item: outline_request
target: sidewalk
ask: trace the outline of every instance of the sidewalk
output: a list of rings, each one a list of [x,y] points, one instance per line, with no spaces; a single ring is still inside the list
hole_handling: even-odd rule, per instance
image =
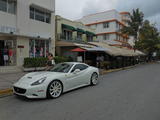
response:
[[[10,73],[6,74],[8,73],[0,74],[0,90],[2,90],[6,89],[11,88],[14,82],[15,82],[24,75],[27,73],[21,72],[17,73]]]

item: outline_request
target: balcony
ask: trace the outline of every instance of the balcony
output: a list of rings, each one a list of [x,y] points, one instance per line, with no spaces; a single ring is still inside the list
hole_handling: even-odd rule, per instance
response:
[[[61,34],[58,34],[57,36],[57,40],[60,41],[70,42],[75,43],[84,43],[84,44],[88,42],[93,42],[93,40],[89,40],[85,41],[83,39],[76,37],[70,36],[72,37],[67,37]]]

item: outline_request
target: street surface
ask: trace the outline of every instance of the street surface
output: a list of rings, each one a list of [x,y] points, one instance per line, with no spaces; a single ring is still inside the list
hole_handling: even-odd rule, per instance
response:
[[[30,100],[13,96],[6,97],[0,99],[0,120],[160,120],[160,64],[156,63],[156,64],[141,65],[137,67],[127,70],[111,73],[100,77],[100,82],[97,86],[91,87],[91,86],[83,88],[66,93],[59,98],[54,100],[42,99],[44,100]]]

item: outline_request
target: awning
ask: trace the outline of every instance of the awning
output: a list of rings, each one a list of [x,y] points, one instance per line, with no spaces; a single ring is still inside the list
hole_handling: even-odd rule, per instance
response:
[[[64,24],[62,24],[62,28],[69,29],[69,30],[76,31],[76,29],[72,26]]]
[[[87,50],[80,48],[76,48],[74,49],[70,50],[73,52],[85,52]]]
[[[138,54],[133,50],[128,49],[124,48],[120,48],[112,46],[110,46],[106,43],[94,42],[90,42],[90,44],[92,44],[106,49],[106,51],[104,51],[110,55],[115,56],[129,56],[127,57],[132,56],[136,56],[140,55]]]
[[[97,52],[105,52],[107,49],[106,48],[98,47],[94,45],[86,44],[80,44],[74,43],[76,46],[90,52],[96,51]]]
[[[96,36],[96,34],[92,32],[88,31],[85,32],[87,35]]]
[[[138,50],[134,51],[139,55],[141,56],[145,56],[146,54]]]
[[[85,33],[85,31],[83,29],[77,28],[77,32]]]
[[[119,56],[120,54],[120,52],[107,44],[98,42],[89,42],[90,44],[95,45],[98,47],[100,47],[106,50],[105,51],[105,52],[110,55],[113,56]]]
[[[94,47],[90,48],[84,47],[80,47],[88,51],[92,52],[96,51],[97,52],[105,52],[107,50],[105,48],[99,47]]]

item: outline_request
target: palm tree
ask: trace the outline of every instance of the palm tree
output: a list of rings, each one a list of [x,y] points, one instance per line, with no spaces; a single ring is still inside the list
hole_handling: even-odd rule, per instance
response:
[[[126,26],[123,28],[122,28],[121,32],[125,34],[128,34],[129,36],[133,36],[135,40],[135,43],[138,39],[139,33],[139,31],[143,23],[143,20],[144,16],[143,12],[141,12],[138,8],[136,9],[134,11],[134,8],[131,15],[130,13],[130,20],[128,22],[128,26]]]

